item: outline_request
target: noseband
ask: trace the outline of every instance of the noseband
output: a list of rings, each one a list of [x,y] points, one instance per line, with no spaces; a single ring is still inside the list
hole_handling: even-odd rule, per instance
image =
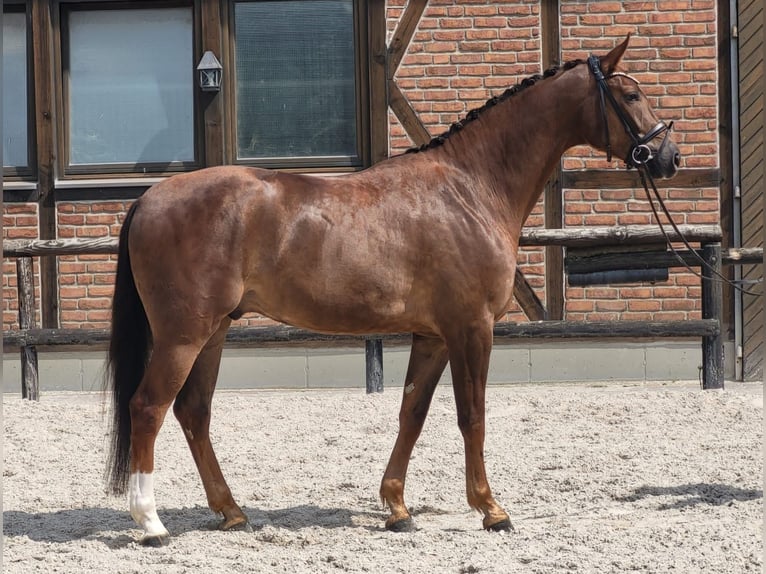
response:
[[[663,148],[672,129],[673,123],[667,124],[661,121],[642,137],[637,132],[633,124],[625,114],[607,85],[607,79],[612,76],[606,77],[601,69],[599,57],[592,55],[588,58],[588,64],[595,77],[599,90],[601,115],[603,120],[607,155],[607,161],[611,161],[612,155],[605,100],[608,99],[613,109],[633,143],[625,160],[628,167],[637,167],[646,164],[654,158],[654,154],[647,144],[664,132],[665,136],[659,149]]]

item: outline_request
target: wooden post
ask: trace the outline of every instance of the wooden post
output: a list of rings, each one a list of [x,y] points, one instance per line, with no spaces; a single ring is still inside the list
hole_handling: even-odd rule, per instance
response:
[[[44,240],[52,240],[56,238],[56,206],[54,197],[56,162],[55,129],[54,123],[55,93],[53,75],[54,66],[52,45],[55,39],[51,22],[51,2],[47,0],[33,0],[31,4],[32,49],[33,53],[34,109],[35,118],[34,125],[36,141],[36,163],[40,238]],[[41,320],[44,328],[59,328],[58,291],[58,280],[57,261],[55,257],[44,256],[39,259]]]
[[[373,393],[382,393],[384,388],[383,379],[383,352],[382,339],[365,339],[365,346],[366,370],[366,390],[368,394]]]
[[[703,280],[701,285],[702,297],[702,319],[716,319],[719,323],[719,328],[717,334],[703,337],[702,344],[703,377],[702,385],[703,389],[724,389],[724,362],[722,324],[723,317],[722,284],[720,279],[714,272],[721,273],[721,243],[716,243],[703,244],[702,250],[704,259],[710,267],[703,266],[702,271]]]
[[[388,106],[388,89],[386,31],[386,0],[367,0],[368,32],[369,101],[370,111],[370,162],[374,164],[387,158],[389,149]]]
[[[20,330],[24,331],[35,327],[34,280],[33,261],[31,257],[21,257],[16,259],[19,321]],[[39,385],[37,351],[35,346],[22,346],[20,350],[22,383],[22,398],[39,401]]]
[[[564,316],[564,254],[562,246],[546,246],[545,251],[545,273],[546,283],[545,294],[546,298],[545,305],[546,319],[561,320]],[[541,24],[542,65],[543,71],[560,62],[561,55],[560,22],[560,9],[558,0],[543,0],[540,10]],[[564,219],[563,210],[562,163],[561,159],[544,187],[544,219],[546,228],[562,228]]]
[[[389,150],[388,111],[390,97],[389,90],[390,86],[396,87],[392,76],[389,80],[389,51],[386,45],[386,0],[369,0],[367,4],[368,14],[370,104],[370,121],[371,139],[370,162],[376,163],[387,158]],[[382,339],[377,339],[365,339],[366,387],[367,393],[383,393]],[[417,1],[406,7],[411,14],[413,10],[418,13],[410,17],[413,21],[412,25],[416,27],[420,16],[425,8],[425,2]],[[414,29],[410,32],[401,32],[399,37],[406,36],[407,44],[414,33]],[[394,70],[403,56],[404,46],[394,65]]]
[[[201,101],[203,111],[204,135],[204,151],[203,155],[205,168],[225,164],[224,153],[223,101],[226,96],[223,92],[202,92],[197,94]],[[202,43],[200,56],[207,50],[211,51],[220,59],[225,60],[222,55],[221,22],[221,9],[220,0],[209,0],[201,3]],[[227,69],[223,74],[232,73]]]

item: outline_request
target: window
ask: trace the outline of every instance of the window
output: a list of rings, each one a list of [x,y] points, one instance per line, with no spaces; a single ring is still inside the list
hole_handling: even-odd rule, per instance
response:
[[[64,53],[66,161],[67,173],[168,171],[193,165],[196,158],[194,108],[194,86],[193,12],[191,7],[111,9],[94,9],[84,4],[68,9],[64,15],[65,49]]]
[[[361,165],[360,136],[360,85],[357,47],[359,34],[354,0],[261,0],[252,2],[236,2],[233,9],[236,125],[235,149],[237,161],[277,167],[294,165],[303,167],[328,166],[357,166]]]
[[[12,11],[3,13],[2,32],[2,131],[3,166],[9,168],[18,173],[27,171],[31,163],[29,146],[28,83],[27,30],[26,14],[22,11]]]

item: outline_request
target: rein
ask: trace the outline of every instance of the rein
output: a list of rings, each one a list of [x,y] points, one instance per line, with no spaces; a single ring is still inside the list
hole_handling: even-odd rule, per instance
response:
[[[664,147],[672,129],[673,123],[667,124],[661,121],[641,138],[633,124],[625,114],[608,88],[606,80],[618,74],[613,74],[606,77],[601,69],[599,57],[592,55],[587,60],[589,67],[595,78],[599,89],[600,108],[604,126],[607,160],[611,162],[612,156],[606,107],[606,100],[608,100],[633,143],[625,160],[627,167],[636,167],[654,216],[669,248],[683,266],[700,279],[726,283],[745,294],[756,296],[761,294],[744,289],[738,283],[745,282],[730,280],[710,265],[690,244],[680,231],[660,195],[647,164],[655,157],[647,143],[664,133],[665,135],[659,149]],[[707,277],[690,266],[673,246],[670,238],[662,223],[654,203],[655,197],[672,227],[684,245],[705,268],[716,277]],[[650,185],[654,196],[650,191]]]

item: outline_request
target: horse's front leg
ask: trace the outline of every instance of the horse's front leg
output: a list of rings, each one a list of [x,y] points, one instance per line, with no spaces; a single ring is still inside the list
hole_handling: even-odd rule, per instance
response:
[[[412,519],[404,501],[404,488],[406,474],[412,451],[421,431],[430,406],[434,391],[448,360],[446,347],[441,339],[429,338],[413,335],[412,349],[404,385],[403,397],[399,417],[399,433],[381,484],[380,491],[381,500],[390,507],[391,514],[386,521],[386,528],[395,531],[410,531],[413,527]]]
[[[494,499],[487,479],[484,460],[485,418],[485,393],[491,348],[493,339],[492,322],[488,322],[457,334],[448,341],[449,357],[453,380],[453,388],[456,402],[458,425],[464,440],[466,467],[466,489],[469,506],[484,513],[483,525],[486,530],[507,531],[512,529],[509,516]]]

